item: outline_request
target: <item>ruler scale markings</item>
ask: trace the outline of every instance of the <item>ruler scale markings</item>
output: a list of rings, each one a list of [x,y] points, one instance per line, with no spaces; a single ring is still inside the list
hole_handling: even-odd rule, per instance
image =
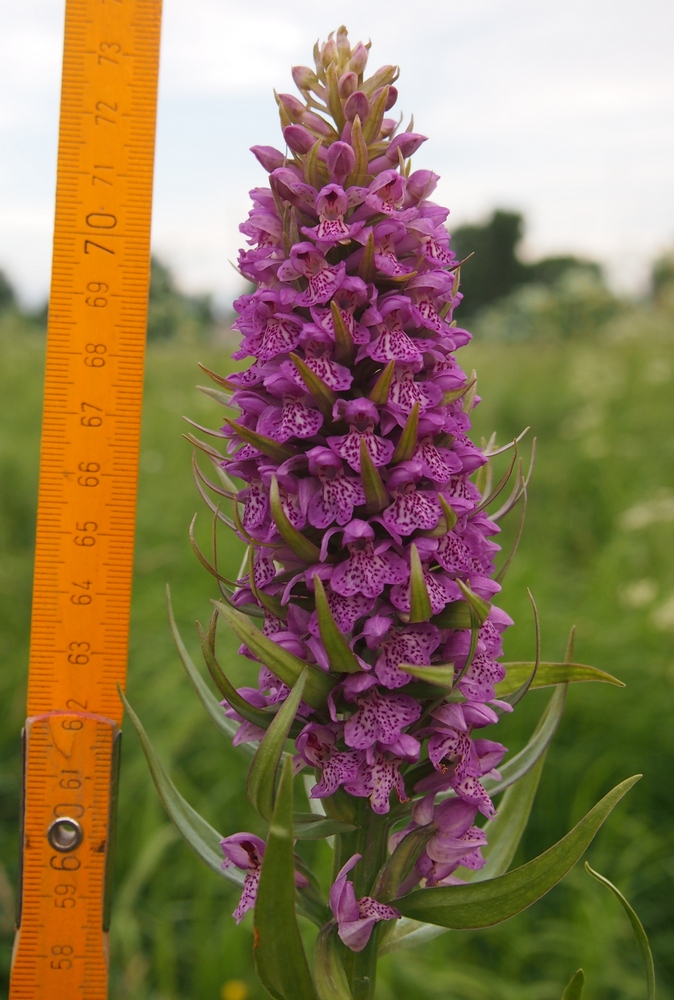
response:
[[[90,1000],[104,1000],[107,990],[106,944],[103,929],[103,902],[114,739],[122,716],[115,685],[125,680],[149,264],[149,235],[161,0],[67,0],[53,263],[48,338],[28,700],[21,919],[11,977],[10,1000],[50,1000],[67,996]],[[63,848],[63,832],[83,838]]]

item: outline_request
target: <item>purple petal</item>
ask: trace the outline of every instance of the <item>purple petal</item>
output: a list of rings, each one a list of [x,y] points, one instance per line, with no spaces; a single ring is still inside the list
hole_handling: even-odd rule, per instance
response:
[[[350,557],[335,568],[331,580],[331,589],[345,597],[360,593],[367,597],[374,598],[380,594],[387,583],[398,583],[408,578],[409,570],[404,560],[394,553],[386,552],[379,554],[374,553],[372,543],[368,542],[362,550],[350,545]]]
[[[310,798],[320,798],[332,795],[340,785],[356,778],[361,761],[361,755],[356,752],[336,752],[323,762],[321,779],[311,790]]]
[[[309,504],[308,515],[310,523],[319,528],[325,528],[335,522],[339,525],[345,525],[352,519],[354,507],[365,503],[365,494],[360,481],[346,476],[339,470],[334,478],[320,477],[321,483],[321,489],[312,498]]]
[[[468,734],[450,730],[442,730],[435,733],[430,739],[428,745],[428,752],[430,760],[436,770],[444,770],[440,763],[446,759],[455,768],[455,773],[460,775],[464,774],[466,765],[471,753],[471,742]]]
[[[242,521],[244,527],[247,531],[254,530],[264,523],[269,509],[269,497],[267,491],[262,488],[262,484],[259,482],[251,484],[247,491],[244,513]]]
[[[357,594],[350,596],[345,596],[330,590],[327,594],[329,607],[339,629],[344,634],[352,633],[356,620],[372,612],[373,600],[361,594]]]
[[[441,510],[438,500],[433,496],[412,490],[408,492],[397,495],[392,505],[383,511],[382,518],[386,526],[403,535],[410,535],[417,529],[432,529],[437,525],[441,514]]]
[[[494,685],[505,678],[506,671],[504,667],[484,654],[478,653],[474,657],[470,665],[457,685],[463,695],[471,701],[484,702],[492,700],[495,696]]]
[[[344,786],[345,790],[360,796],[365,795],[369,796],[372,808],[376,814],[381,815],[388,813],[390,809],[389,799],[391,791],[395,789],[401,802],[407,801],[404,781],[399,771],[401,761],[397,758],[389,759],[385,754],[375,753],[373,763],[362,765],[358,781],[352,782]]]
[[[407,695],[390,693],[382,694],[375,688],[358,698],[359,710],[345,723],[344,738],[347,745],[356,749],[365,749],[379,742],[385,745],[394,743],[400,736],[404,727],[417,720],[421,713],[421,706],[415,699]]]
[[[261,346],[257,355],[258,361],[263,362],[270,360],[278,354],[288,352],[294,349],[299,342],[302,328],[297,320],[292,320],[287,317],[280,317],[272,316],[267,321],[262,339]]]
[[[410,626],[398,632],[394,632],[378,646],[381,652],[374,665],[375,673],[382,684],[389,688],[398,688],[409,682],[412,676],[399,669],[399,663],[408,663],[418,665],[430,665],[430,657],[440,643],[440,633],[434,626],[421,624],[414,626]]]
[[[461,461],[447,449],[442,449],[442,455],[429,438],[427,438],[418,444],[413,457],[421,460],[426,475],[435,482],[442,484],[448,483],[453,475],[461,470],[462,466]]]
[[[308,407],[301,400],[287,397],[282,409],[281,421],[275,438],[282,443],[293,437],[306,438],[314,436],[323,424],[323,416],[319,410]]]
[[[247,873],[244,879],[243,888],[240,900],[233,914],[237,924],[241,922],[246,912],[254,907],[261,871],[260,867]]]
[[[387,465],[392,456],[394,449],[394,443],[376,435],[371,431],[360,433],[356,428],[352,427],[348,434],[340,437],[328,437],[327,442],[334,452],[346,460],[353,470],[360,473],[360,446],[361,440],[365,440],[366,446],[374,465],[379,467]]]

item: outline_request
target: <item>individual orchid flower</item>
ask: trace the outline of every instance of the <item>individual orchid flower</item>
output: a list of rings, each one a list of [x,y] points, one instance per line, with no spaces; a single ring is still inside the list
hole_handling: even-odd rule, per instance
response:
[[[297,306],[307,306],[328,302],[337,290],[345,274],[345,267],[343,263],[333,266],[329,264],[324,255],[311,243],[305,242],[294,245],[291,249],[288,261],[281,265],[277,273],[279,280],[290,281],[303,276],[307,281],[309,287],[297,296],[296,301]]]
[[[309,237],[324,251],[338,244],[347,244],[357,236],[363,228],[364,222],[358,222],[348,226],[345,222],[344,217],[349,207],[348,198],[342,187],[337,184],[330,184],[320,190],[316,199],[315,209],[319,219],[318,225],[312,228],[302,227],[302,232]]]
[[[390,905],[379,902],[368,896],[356,899],[353,883],[346,878],[361,859],[361,854],[354,854],[340,870],[330,892],[330,906],[337,924],[339,937],[346,946],[355,952],[361,952],[366,945],[377,921],[396,919],[400,917],[400,912]]]
[[[262,861],[266,846],[264,841],[252,834],[243,832],[223,839],[220,845],[225,855],[225,860],[222,865],[223,869],[235,866],[245,872],[244,882],[241,897],[233,915],[237,923],[241,922],[246,912],[254,906],[260,877]]]

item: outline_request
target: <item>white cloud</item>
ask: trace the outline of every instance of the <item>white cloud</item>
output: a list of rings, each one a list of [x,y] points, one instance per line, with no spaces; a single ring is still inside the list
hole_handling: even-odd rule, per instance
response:
[[[603,258],[621,284],[634,286],[645,273],[649,259],[674,240],[670,179],[674,165],[674,70],[670,52],[674,26],[672,0],[545,0],[429,0],[414,9],[408,0],[284,0],[250,0],[244,7],[229,0],[164,0],[154,224],[154,241],[192,287],[212,287],[225,297],[236,288],[226,259],[235,257],[248,189],[264,177],[247,150],[252,143],[278,143],[279,135],[272,89],[292,90],[290,65],[310,62],[313,42],[345,21],[353,38],[373,39],[372,62],[401,63],[400,106],[430,140],[415,160],[443,175],[438,196],[451,206],[454,223],[485,214],[496,205],[524,210],[528,224],[526,253],[578,252]],[[30,296],[45,295],[48,282],[63,10],[51,0],[25,0],[5,7],[0,52],[0,262]]]

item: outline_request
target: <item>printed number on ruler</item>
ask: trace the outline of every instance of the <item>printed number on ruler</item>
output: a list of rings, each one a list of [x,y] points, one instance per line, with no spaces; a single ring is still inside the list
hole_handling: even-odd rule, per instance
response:
[[[107,954],[104,890],[113,824],[110,812],[115,737],[122,714],[116,686],[125,683],[149,265],[149,241],[161,0],[67,0],[52,280],[50,299],[28,694],[22,871],[18,933],[11,974],[10,1000],[106,1000]]]

